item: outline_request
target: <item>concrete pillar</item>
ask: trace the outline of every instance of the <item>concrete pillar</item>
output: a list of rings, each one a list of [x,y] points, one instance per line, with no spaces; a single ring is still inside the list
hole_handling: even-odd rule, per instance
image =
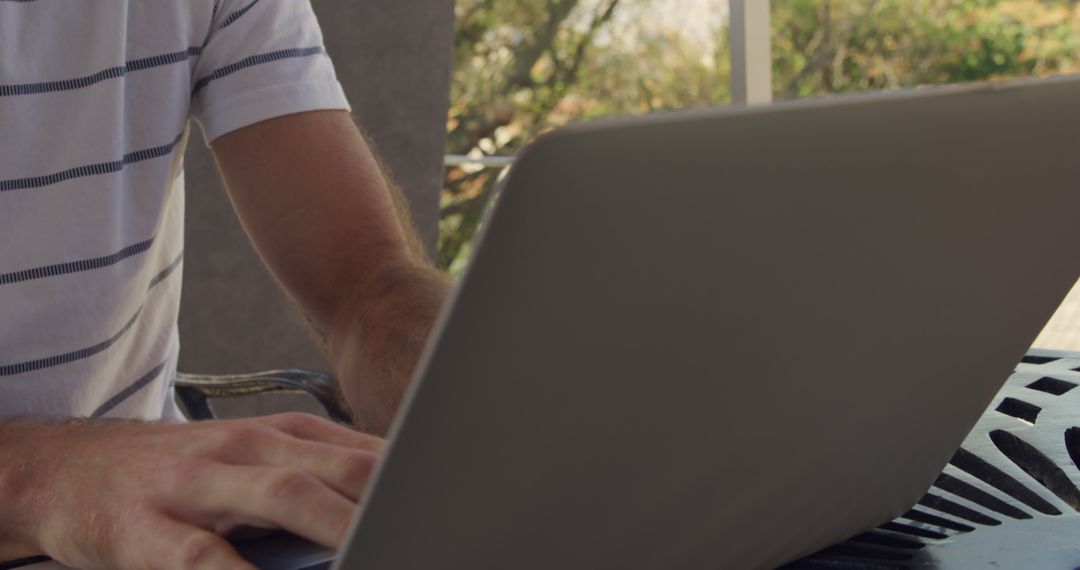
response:
[[[365,0],[361,2],[313,0],[326,36],[326,44],[358,118],[411,202],[417,222],[430,249],[434,250],[438,227],[438,208],[452,60],[453,0]],[[325,368],[324,364],[244,236],[221,187],[212,159],[200,136],[194,136],[187,155],[187,235],[183,301],[180,320],[181,344],[180,370],[187,372],[208,373],[246,372],[287,367]]]
[[[772,101],[771,12],[769,0],[730,0],[730,13],[729,34],[731,61],[732,100],[737,104],[749,104],[768,103]]]

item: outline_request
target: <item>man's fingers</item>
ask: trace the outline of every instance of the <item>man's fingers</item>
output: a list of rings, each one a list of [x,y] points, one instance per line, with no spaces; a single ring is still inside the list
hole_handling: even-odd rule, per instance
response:
[[[297,438],[270,425],[258,422],[234,422],[219,426],[212,436],[208,433],[203,439],[206,450],[213,459],[226,464],[298,469],[308,472],[353,502],[357,502],[376,465],[378,457],[375,452],[313,440]]]
[[[220,457],[223,462],[235,465],[251,465],[278,468],[290,468],[306,471],[354,503],[359,500],[376,466],[378,457],[375,453],[331,444],[299,439],[266,427],[265,439],[257,439],[255,444],[235,448],[233,457]]]
[[[204,570],[257,570],[255,566],[244,560],[228,542],[214,533],[161,516],[157,518],[144,529],[145,533],[130,543],[139,549],[138,561],[133,561],[132,567],[159,568],[182,570],[196,569]]]
[[[286,413],[259,418],[255,420],[275,428],[291,435],[296,438],[316,441],[378,453],[382,452],[385,446],[385,440],[371,435],[362,433],[313,415],[298,413]]]
[[[192,486],[190,496],[185,498],[186,506],[198,512],[216,512],[234,519],[259,526],[271,525],[291,532],[331,548],[340,547],[357,505],[312,475],[299,469],[273,468],[227,465],[219,464],[205,470],[197,483]]]

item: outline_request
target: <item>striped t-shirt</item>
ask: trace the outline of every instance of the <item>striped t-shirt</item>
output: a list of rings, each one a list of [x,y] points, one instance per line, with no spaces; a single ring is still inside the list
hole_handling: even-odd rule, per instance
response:
[[[0,244],[0,416],[97,416],[179,419],[172,393],[178,350],[177,318],[183,258],[183,151],[191,133],[189,117],[198,121],[208,141],[239,128],[277,116],[317,109],[347,109],[346,100],[323,48],[320,31],[308,0],[0,0]]]

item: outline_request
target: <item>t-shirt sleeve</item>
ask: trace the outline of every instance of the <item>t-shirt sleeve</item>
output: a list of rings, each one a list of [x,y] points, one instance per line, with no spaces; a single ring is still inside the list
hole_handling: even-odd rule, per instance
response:
[[[227,133],[267,119],[306,111],[330,109],[349,109],[349,105],[324,47],[321,31],[309,0],[218,0],[205,45],[202,49],[192,75],[191,115],[202,127],[207,143]]]

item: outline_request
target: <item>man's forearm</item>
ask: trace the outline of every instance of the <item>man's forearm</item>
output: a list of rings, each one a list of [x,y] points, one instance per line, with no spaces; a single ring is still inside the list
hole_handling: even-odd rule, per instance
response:
[[[377,278],[381,268],[408,263],[411,256],[407,236],[395,211],[393,195],[377,163],[348,114],[334,110],[296,114],[265,121],[222,136],[211,144],[230,197],[244,228],[258,252],[279,281],[319,329],[328,332],[343,307],[351,303],[352,291],[360,284]]]
[[[418,360],[449,289],[449,277],[421,263],[388,271],[366,292],[357,292],[353,307],[345,311],[328,335],[328,344],[332,366],[338,377],[340,389],[352,409],[361,428],[372,433],[386,433],[398,409]]]
[[[293,115],[260,123],[223,136],[212,145],[241,221],[263,259],[316,328],[326,337],[330,360],[347,401],[363,428],[383,434],[393,417],[430,329],[449,290],[449,279],[431,267],[410,223],[404,201],[388,181],[351,117],[342,112],[326,111]]]
[[[28,451],[25,447],[28,439],[41,434],[40,427],[30,426],[22,423],[9,421],[0,423],[0,506],[0,562],[15,560],[39,554],[39,550],[32,545],[27,531],[30,524],[29,517],[32,507],[26,503],[27,493]]]
[[[414,224],[407,199],[391,177],[389,171],[376,154],[376,159],[387,182],[397,216],[404,233],[410,258],[402,265],[382,268],[379,278],[367,284],[367,290],[358,287],[352,293],[352,305],[342,312],[326,338],[329,359],[336,373],[342,394],[353,413],[357,424],[364,430],[382,434],[387,431],[399,407],[418,360],[453,283],[449,276],[433,267]]]

